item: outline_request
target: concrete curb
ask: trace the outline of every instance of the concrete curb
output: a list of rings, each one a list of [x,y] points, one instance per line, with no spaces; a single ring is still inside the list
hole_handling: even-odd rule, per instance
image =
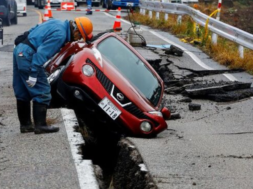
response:
[[[61,109],[61,112],[66,130],[71,150],[72,155],[75,165],[77,172],[79,183],[81,189],[99,189],[99,188],[94,171],[93,165],[91,160],[83,160],[82,155],[80,152],[79,147],[80,145],[85,143],[82,136],[79,132],[75,132],[73,127],[78,125],[77,119],[75,114],[73,110],[67,109]]]

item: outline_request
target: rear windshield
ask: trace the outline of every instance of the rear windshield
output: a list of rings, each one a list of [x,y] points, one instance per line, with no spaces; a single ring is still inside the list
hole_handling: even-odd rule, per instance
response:
[[[161,86],[158,80],[144,63],[129,49],[120,41],[113,37],[109,37],[104,40],[98,45],[98,49],[102,55],[105,59],[116,67],[121,73],[136,88],[155,106],[157,105],[161,96]]]

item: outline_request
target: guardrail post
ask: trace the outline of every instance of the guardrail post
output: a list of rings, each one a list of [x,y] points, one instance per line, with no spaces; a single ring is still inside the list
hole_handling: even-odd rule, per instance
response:
[[[3,22],[1,18],[0,19],[0,40],[2,40],[2,46],[3,44]]]
[[[159,13],[160,12],[156,12],[156,19],[159,19],[160,18]]]
[[[141,15],[145,15],[145,9],[142,9],[141,7],[140,12]]]
[[[217,42],[217,34],[213,33],[212,34],[212,39],[211,37],[212,43],[213,44],[215,44],[216,46]]]
[[[168,14],[166,12],[165,17],[165,18],[163,19],[168,20]]]
[[[238,51],[239,49],[239,54],[240,58],[244,58],[244,47],[240,45]]]
[[[146,15],[146,9],[143,9],[143,15]]]
[[[219,0],[218,5],[218,9],[217,7],[218,10],[216,18],[216,20],[220,20],[220,14],[221,8],[222,0]],[[212,36],[212,43],[216,45],[217,43],[217,34],[213,33]]]
[[[179,24],[179,26],[182,22],[182,15],[179,15],[177,19],[177,24]]]
[[[152,19],[152,12],[153,11],[149,10],[149,18]]]

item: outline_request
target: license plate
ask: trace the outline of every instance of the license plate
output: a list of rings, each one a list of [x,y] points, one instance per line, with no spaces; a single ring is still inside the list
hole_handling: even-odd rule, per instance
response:
[[[134,4],[130,2],[127,2],[127,6],[133,6]]]
[[[99,105],[114,121],[121,113],[121,112],[106,96],[100,103],[99,101]]]

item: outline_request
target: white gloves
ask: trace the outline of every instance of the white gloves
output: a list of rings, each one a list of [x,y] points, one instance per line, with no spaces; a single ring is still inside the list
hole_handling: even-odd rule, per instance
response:
[[[34,87],[37,81],[37,78],[32,78],[34,77],[29,76],[28,80],[26,82],[29,87]]]

